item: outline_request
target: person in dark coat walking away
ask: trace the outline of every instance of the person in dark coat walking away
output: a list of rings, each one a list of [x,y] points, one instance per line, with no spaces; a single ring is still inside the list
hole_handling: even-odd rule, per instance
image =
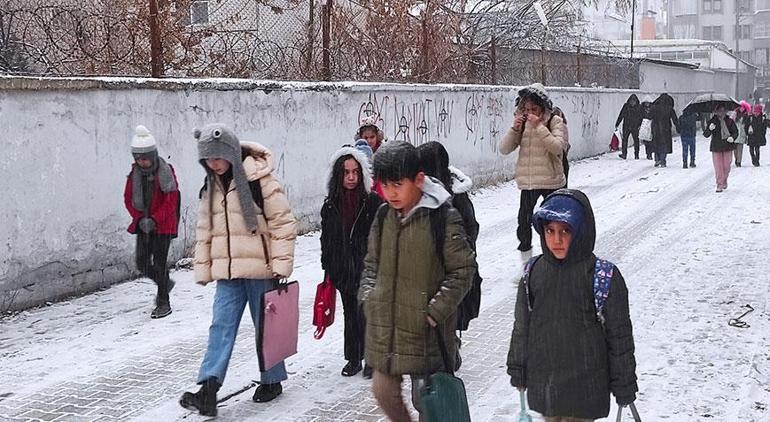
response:
[[[367,250],[367,240],[372,222],[382,201],[376,193],[372,192],[372,179],[371,166],[366,153],[357,148],[344,146],[333,154],[330,174],[327,178],[328,193],[321,210],[321,264],[332,283],[339,292],[342,300],[344,316],[344,357],[347,362],[341,372],[343,376],[352,376],[361,371],[364,349],[364,334],[365,322],[359,307],[357,298],[364,260]],[[368,369],[364,376],[370,376],[372,369]]]
[[[688,156],[689,158],[689,167],[696,167],[695,159],[696,153],[696,145],[697,127],[696,129],[698,118],[697,113],[688,113],[681,116],[679,120],[680,133],[682,148],[683,168],[688,168]]]
[[[541,237],[543,255],[529,261],[529,270],[519,284],[513,329],[507,363],[512,386],[527,391],[528,401],[532,409],[544,415],[547,421],[558,421],[568,417],[572,421],[589,421],[609,416],[611,392],[619,406],[625,406],[634,402],[638,392],[632,326],[629,314],[628,293],[625,281],[618,268],[605,261],[598,260],[594,253],[596,231],[594,215],[588,198],[581,191],[562,189],[549,196],[534,215],[533,225]],[[602,289],[603,305],[596,306],[598,296],[594,286],[597,267],[609,278],[609,285]]]
[[[727,116],[723,105],[719,105],[715,110],[713,117],[708,121],[704,130],[704,137],[711,137],[710,146],[715,173],[716,183],[716,192],[719,193],[726,189],[731,166],[735,140],[738,135],[738,130],[734,121]]]
[[[674,101],[672,97],[664,93],[653,102],[652,109],[652,113],[653,117],[652,122],[652,142],[656,157],[655,167],[666,167],[667,164],[666,159],[667,155],[673,153],[673,143],[671,126],[674,125],[679,132],[678,119],[674,107]]]
[[[457,308],[470,288],[476,266],[475,255],[469,245],[459,213],[447,203],[451,195],[438,183],[420,171],[419,156],[414,146],[408,143],[391,141],[374,155],[374,179],[382,181],[388,204],[382,205],[372,225],[359,295],[366,317],[365,361],[374,368],[372,387],[374,396],[388,418],[396,422],[412,421],[402,397],[401,384],[404,376],[409,374],[412,384],[412,401],[417,411],[421,410],[419,395],[428,375],[446,369],[438,341],[438,331],[445,339],[449,369],[454,366],[455,344],[451,340],[456,328]]]
[[[763,108],[761,104],[755,104],[753,107],[753,112],[747,129],[749,149],[752,160],[752,164],[756,167],[760,166],[760,147],[766,145],[766,136],[767,128],[770,127],[770,121],[763,113]]]
[[[169,293],[175,283],[168,277],[167,258],[171,240],[177,236],[180,204],[180,195],[174,168],[158,155],[156,140],[146,128],[140,125],[136,127],[131,146],[134,163],[131,171],[127,178],[124,190],[124,203],[132,219],[127,231],[137,235],[136,250],[136,265],[141,274],[154,281],[158,287],[155,302],[155,307],[151,313],[151,318],[163,318],[171,313]]]
[[[652,122],[653,116],[653,105],[650,97],[646,95],[640,106],[642,121],[640,125],[639,134],[640,141],[644,144],[646,156],[647,160],[653,160],[653,152],[654,150],[652,142],[653,136],[653,126]]]
[[[200,163],[207,173],[205,185],[201,190],[196,232],[194,267],[196,284],[205,285],[216,282],[211,323],[206,351],[196,380],[201,387],[197,393],[185,392],[180,400],[180,405],[188,409],[195,409],[203,416],[217,416],[217,393],[224,381],[244,310],[248,302],[257,337],[261,336],[262,300],[264,293],[274,288],[280,279],[288,278],[293,270],[297,223],[281,184],[275,176],[273,154],[267,147],[255,142],[240,142],[235,134],[224,124],[214,123],[194,131]],[[252,398],[255,403],[270,402],[282,393],[281,382],[287,379],[286,364],[282,361],[270,368],[260,368],[259,384]],[[265,337],[264,342],[272,341]]]
[[[633,143],[635,159],[639,159],[639,130],[642,120],[641,104],[636,94],[631,94],[622,108],[617,118],[615,126],[616,128],[620,126],[621,122],[623,123],[622,130],[622,146],[620,158],[627,159],[628,138],[633,135]]]
[[[421,168],[427,175],[438,180],[451,195],[451,204],[460,214],[467,237],[472,250],[476,253],[476,244],[479,232],[479,224],[475,216],[475,209],[468,194],[472,186],[472,180],[460,170],[455,167],[449,165],[449,154],[441,143],[433,141],[421,145],[417,148],[420,158]],[[474,274],[472,287],[458,308],[457,321],[457,331],[468,331],[470,321],[478,317],[480,308],[482,279],[477,268]],[[457,349],[455,370],[459,369],[461,361],[459,351],[461,343],[457,336]]]

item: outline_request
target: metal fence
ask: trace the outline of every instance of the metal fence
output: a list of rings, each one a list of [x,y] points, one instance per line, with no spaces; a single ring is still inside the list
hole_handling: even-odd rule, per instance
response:
[[[468,36],[468,14],[454,13],[431,2],[417,4],[406,0],[199,0],[52,0],[0,0],[0,72],[12,74],[58,75],[121,75],[207,77],[235,77],[290,80],[352,80],[410,82],[443,82],[501,84],[520,84],[539,81],[552,85],[592,85],[627,87],[638,86],[638,67],[634,83],[633,64],[604,55],[587,55],[572,51],[532,50],[496,40],[494,35]]]

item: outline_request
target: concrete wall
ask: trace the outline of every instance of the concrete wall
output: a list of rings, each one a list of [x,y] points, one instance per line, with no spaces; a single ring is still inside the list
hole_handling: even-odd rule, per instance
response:
[[[360,116],[375,112],[390,139],[404,139],[416,144],[435,139],[445,144],[455,165],[471,174],[478,186],[512,178],[515,156],[501,157],[495,147],[511,123],[516,89],[512,87],[366,84],[326,84],[196,80],[96,79],[45,79],[0,77],[0,127],[6,135],[0,160],[0,177],[5,195],[0,208],[0,310],[18,309],[103,287],[133,275],[134,238],[125,231],[129,220],[123,205],[122,191],[132,158],[129,145],[135,124],[145,124],[160,142],[160,152],[176,166],[182,192],[182,216],[179,239],[173,242],[173,258],[179,258],[192,243],[198,195],[205,173],[198,163],[192,129],[210,122],[227,122],[242,139],[262,142],[274,151],[278,175],[283,181],[296,214],[306,230],[317,223],[329,157],[341,144],[350,142]],[[572,144],[571,159],[598,154],[606,149],[618,110],[632,90],[552,89],[553,100],[567,112]]]

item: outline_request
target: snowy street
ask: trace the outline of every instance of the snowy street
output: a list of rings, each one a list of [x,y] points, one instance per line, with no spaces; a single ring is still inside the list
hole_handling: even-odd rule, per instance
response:
[[[715,194],[714,174],[707,139],[697,138],[698,168],[681,169],[681,146],[676,139],[666,168],[653,168],[653,162],[644,159],[623,161],[615,153],[571,163],[570,188],[583,190],[592,202],[597,222],[597,256],[615,262],[628,283],[640,390],[636,403],[644,421],[770,421],[770,276],[770,159],[757,169],[744,158],[744,167],[731,169],[728,190]],[[59,421],[196,421],[204,418],[177,405],[182,392],[196,390],[195,380],[206,346],[214,287],[195,285],[191,270],[172,273],[177,285],[171,293],[172,315],[158,320],[149,319],[156,287],[148,280],[131,281],[76,299],[0,319],[0,421],[54,420]],[[282,396],[267,404],[251,402],[258,373],[253,325],[246,312],[225,383],[218,395],[221,399],[218,421],[385,421],[370,391],[370,381],[339,376],[343,365],[342,305],[338,301],[336,321],[321,341],[313,339],[312,306],[316,285],[321,279],[319,234],[313,233],[298,238],[294,275],[301,285],[300,353],[286,361],[289,374]],[[509,384],[505,364],[511,332],[520,258],[516,246],[516,217],[520,193],[514,182],[477,191],[472,197],[481,228],[479,239],[479,269],[484,280],[481,314],[463,337],[463,366],[458,374],[465,382],[474,421],[515,421],[519,408],[517,391]],[[748,324],[744,329],[727,324],[748,310],[747,304],[755,310],[741,319]],[[535,253],[539,253],[539,239],[535,233]],[[615,421],[614,400],[609,420]],[[623,420],[632,420],[628,411]]]

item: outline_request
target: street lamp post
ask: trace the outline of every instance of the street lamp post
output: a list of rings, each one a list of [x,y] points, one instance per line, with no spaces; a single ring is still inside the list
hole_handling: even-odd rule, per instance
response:
[[[632,3],[631,30],[630,51],[630,58],[633,59],[634,47],[634,36],[635,16],[635,12],[636,0],[633,0]]]

